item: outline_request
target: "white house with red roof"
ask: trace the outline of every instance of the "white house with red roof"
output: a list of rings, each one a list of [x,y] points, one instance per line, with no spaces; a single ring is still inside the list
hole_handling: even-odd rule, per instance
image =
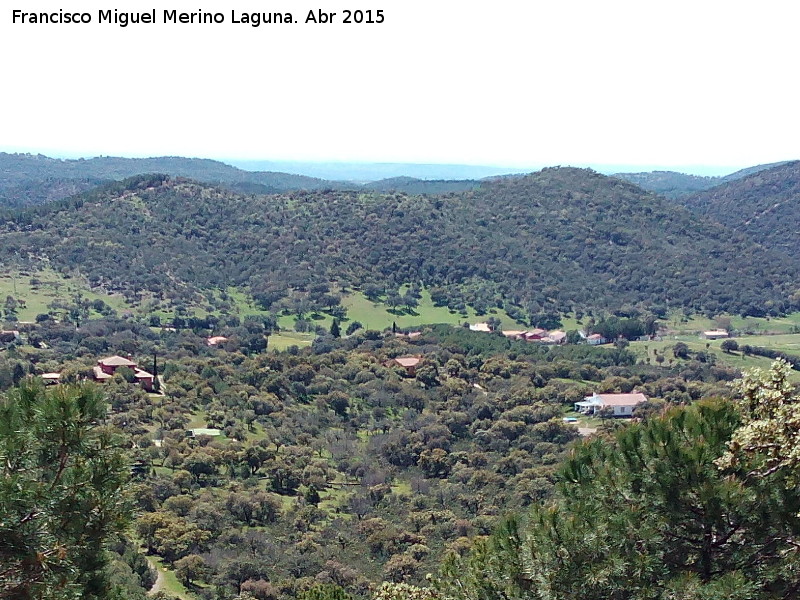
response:
[[[583,401],[575,403],[575,411],[583,414],[592,415],[598,414],[605,409],[610,409],[613,417],[631,417],[636,406],[642,403],[647,402],[648,398],[643,394],[638,392],[633,393],[619,394],[595,394],[585,397]]]

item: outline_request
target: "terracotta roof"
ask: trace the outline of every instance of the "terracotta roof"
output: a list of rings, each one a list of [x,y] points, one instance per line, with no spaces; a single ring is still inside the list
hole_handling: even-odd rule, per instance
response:
[[[417,357],[402,357],[393,359],[400,365],[404,367],[411,367],[415,366],[420,363],[421,359]]]
[[[603,339],[603,337],[601,334],[595,333],[590,335],[589,335],[587,339]]]
[[[635,405],[639,403],[646,402],[648,399],[643,393],[630,393],[626,394],[597,394],[603,405],[608,406],[626,406]]]
[[[135,367],[136,363],[130,360],[120,356],[115,355],[110,357],[104,358],[99,360],[98,363],[107,366],[120,366]]]
[[[223,343],[228,341],[228,338],[223,336],[214,336],[207,338],[207,344],[210,346],[219,345],[217,344]]]
[[[507,330],[509,331],[504,331],[502,332],[504,336],[509,337],[514,337],[523,335],[527,332],[523,330]]]
[[[150,374],[150,373],[140,369],[136,369],[135,372],[135,377],[141,379],[152,379],[154,378],[153,374]]]

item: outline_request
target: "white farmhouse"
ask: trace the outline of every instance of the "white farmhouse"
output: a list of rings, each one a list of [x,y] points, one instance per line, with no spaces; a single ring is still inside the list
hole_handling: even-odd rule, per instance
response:
[[[612,416],[617,417],[628,417],[632,416],[633,411],[636,406],[648,400],[644,394],[638,393],[618,394],[599,394],[595,393],[591,396],[585,397],[583,401],[575,403],[575,411],[583,414],[592,415],[598,414],[603,408],[608,408],[612,410]]]

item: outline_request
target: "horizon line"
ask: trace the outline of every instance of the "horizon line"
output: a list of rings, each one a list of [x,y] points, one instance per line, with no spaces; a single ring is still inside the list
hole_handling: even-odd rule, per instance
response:
[[[498,170],[498,174],[515,174],[539,171],[546,168],[557,167],[588,168],[604,174],[625,173],[644,173],[661,171],[708,177],[723,176],[743,169],[768,164],[791,161],[793,159],[760,162],[742,165],[696,164],[608,163],[585,161],[556,161],[523,166],[485,162],[450,162],[377,159],[373,160],[353,159],[288,158],[241,158],[198,156],[175,154],[144,154],[135,152],[124,154],[97,154],[48,149],[38,150],[27,148],[0,148],[1,153],[38,156],[59,160],[87,160],[108,158],[137,159],[180,158],[198,160],[213,160],[241,170],[254,171],[242,165],[250,164],[255,166],[259,163],[268,163],[294,165],[376,166],[455,167]]]

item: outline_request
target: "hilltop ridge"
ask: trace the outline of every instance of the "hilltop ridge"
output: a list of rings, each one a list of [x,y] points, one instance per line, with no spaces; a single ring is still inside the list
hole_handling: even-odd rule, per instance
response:
[[[660,313],[673,306],[695,310],[764,313],[784,310],[799,278],[796,267],[737,233],[694,215],[629,183],[578,168],[551,168],[531,175],[484,182],[478,189],[438,196],[339,190],[297,191],[265,196],[236,194],[222,188],[170,176],[141,176],[55,205],[19,212],[0,228],[0,258],[7,262],[22,257],[33,266],[43,261],[63,269],[77,269],[95,285],[134,296],[143,290],[168,296],[209,287],[242,286],[267,307],[297,291],[334,281],[363,289],[370,285],[383,291],[414,283],[429,288],[440,303],[456,308],[469,304],[480,311],[502,306],[516,318],[589,309],[648,308]]]

